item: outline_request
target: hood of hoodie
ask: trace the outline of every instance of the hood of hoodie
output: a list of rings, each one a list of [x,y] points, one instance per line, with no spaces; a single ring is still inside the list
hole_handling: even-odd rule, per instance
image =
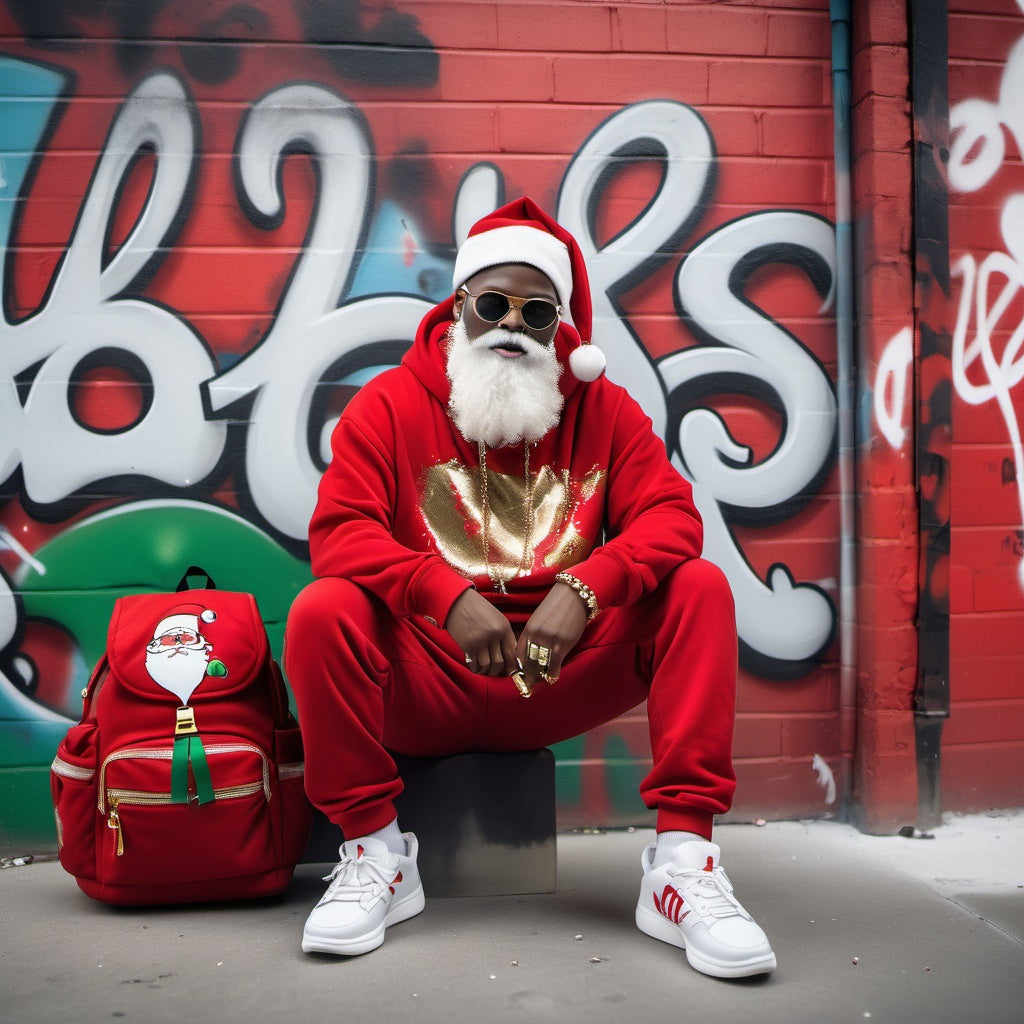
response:
[[[447,356],[444,345],[445,335],[454,318],[455,293],[430,310],[421,321],[413,343],[401,361],[440,402],[447,409],[450,396],[450,382],[447,375]],[[580,344],[580,337],[574,327],[563,321],[559,324],[554,341],[556,355],[563,371],[559,379],[559,388],[566,401],[584,385],[569,369],[568,362],[569,353]]]

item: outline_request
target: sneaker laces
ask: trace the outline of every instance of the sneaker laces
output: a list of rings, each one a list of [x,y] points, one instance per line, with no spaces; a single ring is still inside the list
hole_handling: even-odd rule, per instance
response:
[[[685,891],[689,902],[702,916],[706,915],[719,919],[739,916],[751,921],[752,919],[733,894],[733,886],[725,872],[721,867],[694,869],[673,870],[670,866],[668,874],[681,879],[681,886]]]
[[[394,891],[392,886],[393,874],[388,865],[364,856],[361,849],[355,858],[345,853],[328,875],[322,877],[330,883],[320,902],[322,904],[333,900],[346,901],[358,901],[367,910],[387,894]]]

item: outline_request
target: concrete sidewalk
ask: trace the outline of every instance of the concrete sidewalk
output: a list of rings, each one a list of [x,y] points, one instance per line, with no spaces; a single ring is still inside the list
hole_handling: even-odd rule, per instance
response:
[[[381,950],[353,959],[303,955],[298,948],[302,922],[323,889],[321,866],[302,866],[286,898],[254,905],[133,910],[107,908],[88,899],[55,862],[38,862],[0,872],[0,1022],[15,1024],[128,1021],[182,1024],[346,1021],[601,1024],[605,1022],[755,1022],[759,1024],[862,1022],[1019,1024],[1024,1018],[1024,813],[950,818],[929,840],[866,836],[831,821],[721,826],[715,834],[738,896],[771,936],[780,966],[769,978],[722,982],[693,972],[681,951],[640,934],[633,923],[642,848],[654,835],[647,831],[560,835],[558,893],[548,895],[428,900],[425,914],[391,929]]]

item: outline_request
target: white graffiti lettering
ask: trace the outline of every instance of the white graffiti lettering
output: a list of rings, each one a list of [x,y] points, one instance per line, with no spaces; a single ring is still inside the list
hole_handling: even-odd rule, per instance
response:
[[[345,357],[392,339],[408,342],[430,304],[417,299],[394,296],[359,299],[336,307],[348,281],[370,206],[370,147],[359,117],[349,103],[320,86],[295,85],[278,88],[252,109],[238,143],[240,190],[259,218],[272,222],[280,215],[284,201],[277,188],[276,168],[283,153],[298,146],[312,153],[319,166],[320,187],[312,227],[270,331],[245,359],[207,384],[212,408],[218,412],[255,393],[246,446],[246,476],[252,500],[270,525],[287,536],[305,539],[321,471],[316,459],[321,453],[321,429],[313,432],[316,443],[311,446],[309,417],[315,391],[329,369]]]
[[[767,509],[783,506],[806,493],[833,455],[837,403],[827,373],[798,340],[732,289],[735,268],[753,258],[763,265],[795,251],[818,261],[827,281],[826,308],[832,301],[835,261],[834,233],[829,223],[808,214],[781,211],[761,213],[724,226],[695,248],[678,270],[676,286],[680,303],[700,327],[728,347],[701,346],[670,355],[658,365],[669,392],[684,392],[700,381],[741,379],[767,387],[783,406],[783,436],[769,457],[753,465],[751,449],[735,440],[717,412],[699,407],[682,416],[677,451],[684,472],[692,479],[705,524],[705,551],[726,573],[735,592],[740,635],[745,644],[767,659],[797,662],[814,656],[828,643],[834,631],[835,610],[823,592],[813,585],[795,585],[787,569],[774,565],[765,584],[749,566],[728,527],[724,508]]]
[[[1024,525],[1024,448],[1018,411],[1011,393],[1024,378],[1024,322],[1005,324],[1003,319],[1024,290],[1024,193],[1014,191],[1004,202],[999,224],[1006,252],[991,251],[978,262],[972,254],[965,254],[953,263],[952,274],[962,282],[952,348],[952,377],[955,390],[962,400],[973,406],[995,401],[1005,424],[1014,461],[1020,522]],[[962,192],[973,192],[987,184],[1003,168],[1005,153],[1003,126],[1012,134],[1019,150],[1024,149],[1024,114],[1019,101],[1024,84],[1024,36],[1013,47],[1006,61],[997,104],[974,98],[960,102],[950,111],[951,142],[949,162],[950,187]],[[1024,560],[1018,566],[1019,583],[1024,588]],[[1001,355],[997,356],[996,336],[1003,336]],[[975,383],[980,369],[985,382]]]
[[[155,260],[188,186],[194,149],[194,135],[187,96],[177,77],[163,73],[150,76],[128,97],[113,126],[70,241],[43,308],[18,325],[0,321],[0,352],[4,360],[4,387],[0,394],[0,479],[5,479],[21,463],[27,497],[43,505],[56,502],[93,482],[116,476],[145,476],[182,488],[201,481],[215,466],[224,443],[225,426],[205,419],[198,385],[216,366],[200,337],[175,315],[141,298],[117,298]],[[68,390],[92,357],[108,363],[126,355],[141,368],[140,386],[148,398],[141,418],[127,429],[114,432],[94,431],[76,418]],[[156,169],[147,201],[131,232],[106,267],[101,269],[102,244],[113,216],[118,189],[140,147],[149,147],[155,152]],[[13,379],[38,364],[22,407]]]
[[[316,163],[318,187],[308,232],[267,333],[240,361],[220,372],[201,337],[170,310],[128,294],[150,270],[186,203],[196,148],[190,97],[178,76],[164,71],[146,78],[130,95],[116,117],[65,255],[43,307],[22,323],[0,325],[0,356],[7,361],[0,398],[0,476],[22,467],[26,496],[42,505],[57,502],[92,483],[120,475],[156,480],[177,488],[196,488],[222,463],[230,426],[243,434],[236,484],[256,513],[281,537],[304,540],[333,420],[318,421],[318,390],[348,374],[374,367],[410,341],[430,302],[403,294],[350,294],[372,211],[374,156],[359,109],[323,85],[283,84],[252,106],[239,130],[235,153],[238,202],[256,225],[271,229],[286,215],[280,164],[298,151]],[[727,522],[738,509],[788,514],[810,496],[832,458],[837,407],[828,374],[796,338],[743,296],[737,270],[796,260],[807,267],[828,308],[834,283],[834,237],[826,220],[797,212],[765,212],[724,225],[696,244],[680,266],[675,283],[677,301],[701,332],[717,340],[654,361],[618,305],[618,296],[673,256],[705,210],[714,169],[714,141],[699,114],[682,103],[652,100],[623,108],[597,129],[569,164],[560,188],[557,217],[579,239],[591,272],[596,341],[607,354],[610,376],[633,392],[667,442],[675,464],[692,482],[706,525],[706,555],[725,569],[736,592],[740,638],[764,662],[803,662],[821,652],[835,629],[835,609],[817,585],[795,583],[789,569],[775,564],[764,581],[748,563]],[[151,398],[136,422],[106,433],[91,429],[75,416],[68,385],[91,359],[115,359],[118,352],[132,359]],[[771,398],[784,414],[781,437],[772,454],[757,463],[716,412],[684,405],[695,392],[724,391],[739,378]],[[624,161],[655,160],[663,166],[662,181],[641,214],[612,240],[599,246],[593,227],[608,183]],[[100,257],[124,177],[142,146],[156,156],[152,186],[131,233],[104,268]],[[456,240],[497,203],[504,189],[500,171],[489,162],[470,169],[457,192],[453,221]],[[14,381],[34,368],[23,404]]]
[[[610,117],[587,141],[568,167],[560,192],[557,219],[577,238],[586,261],[593,291],[594,336],[607,357],[609,377],[627,388],[650,416],[659,435],[664,436],[666,427],[666,389],[646,351],[615,304],[616,293],[642,277],[644,266],[658,253],[673,251],[675,243],[699,213],[713,163],[713,143],[705,122],[690,108],[680,103],[656,101],[636,104]],[[600,249],[592,235],[593,213],[599,202],[602,183],[624,159],[652,159],[652,155],[665,167],[661,187],[640,216]]]
[[[902,449],[907,436],[904,421],[906,406],[906,396],[913,359],[913,336],[911,328],[905,326],[887,344],[878,363],[873,391],[873,408],[876,422],[883,435],[894,450]]]
[[[1024,290],[1024,264],[1004,253],[990,253],[977,268],[973,256],[964,255],[953,265],[953,275],[963,280],[952,350],[952,376],[955,389],[962,400],[975,406],[995,400],[1006,425],[1014,461],[1018,503],[1024,524],[1024,449],[1016,410],[1011,392],[1024,378],[1024,321],[1018,324],[1002,351],[1001,358],[997,358],[993,344],[994,329],[1012,300]],[[1005,281],[992,305],[987,305],[990,282],[996,275]],[[968,372],[979,360],[986,379],[985,384],[974,384]],[[1018,578],[1024,588],[1024,560],[1018,565]],[[972,322],[975,333],[970,338]]]
[[[766,583],[751,568],[726,522],[724,508],[764,509],[784,506],[805,493],[832,457],[837,405],[827,373],[792,335],[733,291],[732,273],[741,263],[767,264],[796,253],[816,261],[827,284],[823,310],[832,305],[836,248],[831,224],[810,215],[792,212],[760,213],[719,229],[694,249],[681,266],[676,285],[680,302],[700,328],[723,344],[686,349],[655,364],[615,303],[615,294],[641,278],[653,255],[672,251],[700,215],[713,164],[714,143],[703,120],[690,107],[665,100],[634,104],[610,117],[587,141],[569,166],[560,190],[557,217],[578,239],[588,265],[593,295],[595,341],[608,357],[608,373],[641,403],[661,437],[667,435],[669,408],[675,395],[694,385],[741,377],[775,393],[785,412],[785,434],[770,458],[751,466],[749,449],[735,443],[717,414],[701,408],[683,417],[678,439],[667,438],[676,466],[690,479],[705,523],[705,555],[725,570],[735,594],[739,635],[761,662],[803,662],[821,652],[833,635],[837,615],[827,596],[815,585],[796,585],[786,567],[774,565]],[[663,176],[659,189],[636,220],[601,248],[591,233],[603,185],[619,163],[626,158],[662,160]],[[489,203],[497,190],[486,176],[483,195]]]

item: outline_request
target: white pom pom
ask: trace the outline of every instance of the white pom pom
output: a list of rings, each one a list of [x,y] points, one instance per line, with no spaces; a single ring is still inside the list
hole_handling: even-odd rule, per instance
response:
[[[606,366],[606,360],[603,352],[594,345],[589,343],[582,345],[571,351],[569,358],[570,370],[577,379],[586,382],[594,381],[601,375]]]
[[[200,618],[204,623],[211,623],[217,620],[217,613],[211,609],[206,609],[201,613]]]

